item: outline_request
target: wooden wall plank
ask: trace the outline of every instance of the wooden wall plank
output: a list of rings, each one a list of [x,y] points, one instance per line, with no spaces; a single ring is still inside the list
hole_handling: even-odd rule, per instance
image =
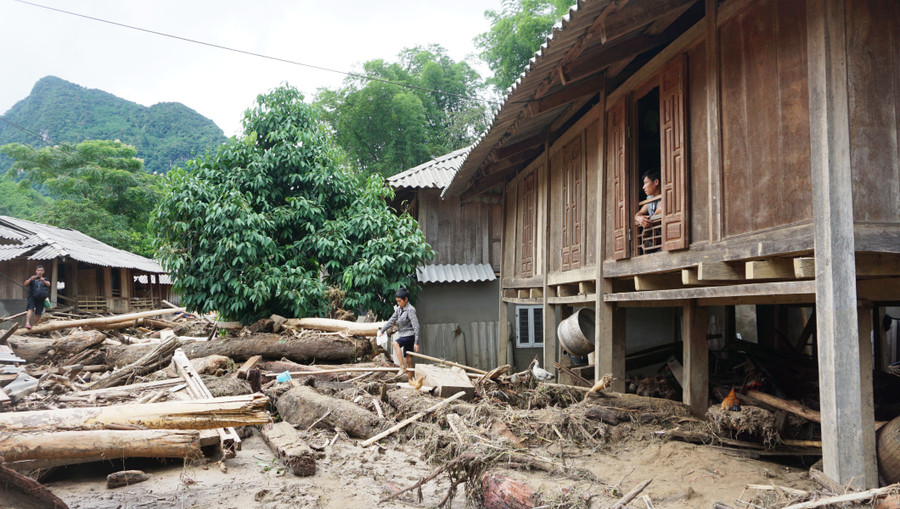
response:
[[[711,174],[720,170],[720,164],[717,168],[710,164],[708,126],[708,97],[706,69],[706,44],[698,44],[689,50],[688,55],[687,90],[689,162],[688,176],[691,190],[688,197],[690,221],[690,243],[706,241],[710,239],[711,210],[715,210],[721,199],[720,194],[712,195],[709,190]],[[718,136],[718,129],[714,135]]]
[[[900,58],[897,54],[900,49],[900,3],[887,1],[847,2],[848,46],[848,70],[850,87],[850,147],[853,172],[853,195],[854,217],[857,222],[900,222],[900,150],[898,113],[900,94]]]
[[[723,232],[723,189],[721,132],[720,51],[718,20],[719,15],[718,0],[705,0],[706,26],[705,44],[698,46],[704,51],[702,60],[696,50],[689,55],[690,74],[689,101],[691,128],[692,187],[695,191],[692,195],[692,239],[696,241],[709,240],[715,242],[721,239]],[[705,131],[702,136],[706,146],[704,151],[699,139],[701,135],[697,126],[704,117],[697,113],[698,103],[702,103],[705,108]],[[698,174],[707,174],[706,187],[699,187],[702,182],[698,181]],[[701,69],[698,64],[703,60],[703,80],[698,79]],[[703,85],[705,97],[699,95],[699,87]],[[700,165],[701,152],[707,165]],[[704,207],[703,211],[696,209],[702,203]],[[707,222],[698,224],[704,218],[708,218]],[[705,173],[699,168],[709,167]],[[707,227],[707,232],[703,233],[701,227]],[[705,188],[705,199],[699,199],[703,194]]]

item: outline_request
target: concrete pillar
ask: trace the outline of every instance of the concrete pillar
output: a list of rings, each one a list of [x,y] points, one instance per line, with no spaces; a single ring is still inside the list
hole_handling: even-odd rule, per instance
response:
[[[809,0],[807,4],[807,34],[810,107],[811,172],[816,278],[817,337],[824,473],[840,484],[862,489],[876,487],[878,483],[875,466],[873,417],[871,407],[864,400],[871,397],[871,377],[862,374],[860,326],[857,302],[850,146],[845,2],[836,0]]]

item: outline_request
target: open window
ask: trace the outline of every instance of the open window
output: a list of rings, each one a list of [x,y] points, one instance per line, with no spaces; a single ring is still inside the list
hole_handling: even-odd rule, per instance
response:
[[[686,92],[686,57],[682,55],[665,65],[656,75],[612,106],[608,113],[608,141],[607,156],[614,202],[612,244],[613,258],[618,259],[660,251],[687,248],[687,153],[685,96]],[[643,190],[643,174],[659,172],[659,195],[648,196]],[[640,212],[648,213],[649,225],[637,225],[635,217]]]
[[[543,318],[542,314],[543,310],[541,306],[518,306],[515,308],[516,320],[516,348],[543,348]]]

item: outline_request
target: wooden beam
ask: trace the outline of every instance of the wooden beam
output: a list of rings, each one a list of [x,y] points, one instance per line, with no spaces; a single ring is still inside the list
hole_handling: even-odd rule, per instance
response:
[[[812,257],[799,257],[793,259],[794,277],[798,279],[807,279],[815,277],[815,259]]]
[[[546,139],[546,133],[542,132],[528,138],[506,145],[501,146],[495,150],[495,155],[498,160],[502,160],[520,152],[537,147],[543,148],[543,145]]]
[[[556,286],[556,297],[565,297],[574,296],[578,294],[578,286],[570,284],[565,284]]]
[[[604,301],[608,302],[645,301],[674,301],[681,300],[754,296],[767,297],[778,295],[815,295],[815,281],[789,281],[787,282],[753,283],[745,284],[662,290],[609,293],[604,295]]]
[[[530,288],[530,293],[529,298],[534,299],[539,299],[543,297],[543,289],[539,288],[532,288],[531,290]]]
[[[745,264],[746,279],[750,280],[769,279],[793,279],[795,275],[793,260],[785,258],[749,261]]]
[[[699,307],[693,302],[682,307],[682,332],[684,365],[683,374],[683,402],[689,406],[693,414],[697,416],[704,416],[709,406],[709,379],[707,334],[708,326],[708,309]]]
[[[699,281],[718,281],[745,280],[745,275],[744,266],[731,262],[702,262],[697,265],[697,277]]]
[[[632,31],[652,23],[659,19],[690,6],[696,0],[658,0],[653,2],[645,1],[619,2],[618,5],[625,5],[619,9],[609,13],[601,25],[601,41],[604,43],[622,36]]]
[[[669,289],[682,287],[682,278],[680,273],[669,273],[665,274],[658,274],[634,276],[635,291],[645,291]]]
[[[879,279],[872,279],[858,280],[856,285],[858,298],[867,300],[873,302],[900,302],[900,278],[881,278]]]
[[[604,69],[626,58],[632,58],[637,55],[663,45],[667,42],[663,37],[634,36],[611,45],[605,45],[598,47],[596,51],[586,52],[577,60],[563,67],[561,72],[571,81],[579,80]]]
[[[709,202],[709,238],[712,243],[718,242],[724,236],[724,203],[722,199],[724,195],[723,174],[721,113],[720,100],[721,77],[719,72],[720,52],[719,35],[717,23],[718,5],[718,0],[705,0],[706,14],[705,20],[706,36],[706,93],[708,179],[707,193]]]
[[[585,79],[577,83],[571,84],[553,93],[547,95],[540,99],[529,103],[529,111],[532,116],[536,116],[540,114],[563,105],[580,98],[592,96],[598,94],[601,86],[604,81],[604,77],[602,73],[593,77]]]
[[[845,3],[828,0],[808,0],[807,5],[807,30],[812,200],[815,245],[817,340],[824,473],[841,484],[860,489],[876,487],[878,483],[874,451],[868,444],[874,443],[873,415],[862,395],[871,394],[870,382],[861,371],[861,355],[869,356],[868,338],[865,338],[865,355],[861,350],[854,255],[853,187],[850,153],[849,101],[850,88],[847,68]]]
[[[889,253],[862,253],[856,252],[856,267],[857,277],[879,277],[900,276],[900,255]]]

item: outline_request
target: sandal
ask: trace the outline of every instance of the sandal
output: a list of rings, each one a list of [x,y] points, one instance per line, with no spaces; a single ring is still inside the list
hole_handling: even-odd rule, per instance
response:
[[[31,329],[32,327],[32,325],[28,324],[26,324],[25,327],[27,329]]]

